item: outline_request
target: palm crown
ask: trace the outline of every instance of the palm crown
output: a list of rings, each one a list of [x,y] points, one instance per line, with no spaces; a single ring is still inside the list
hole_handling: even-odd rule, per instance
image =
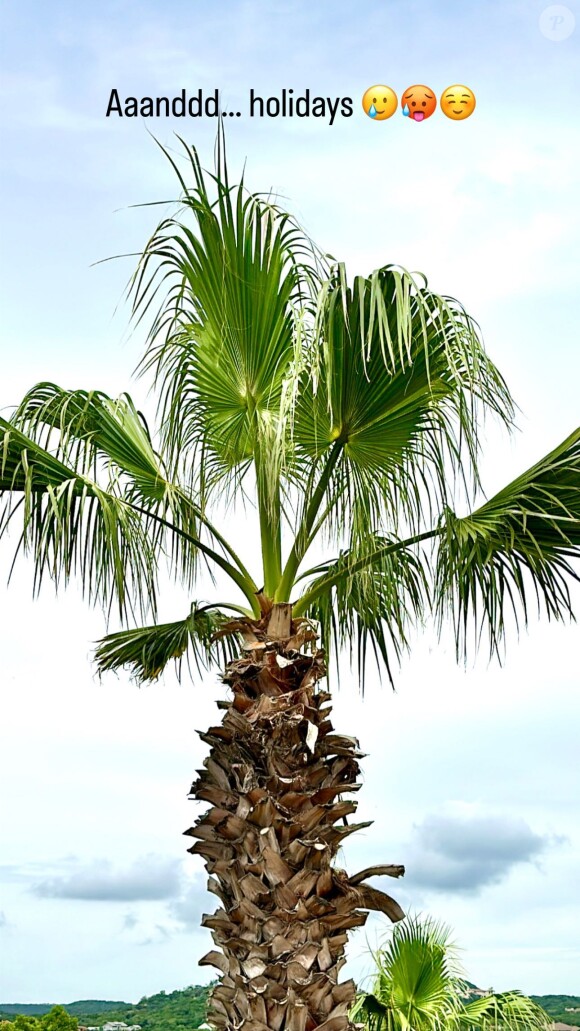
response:
[[[494,497],[460,518],[454,510],[478,495],[479,418],[489,409],[509,427],[514,410],[505,382],[484,351],[476,325],[458,302],[431,292],[424,281],[390,265],[348,284],[344,267],[321,256],[291,217],[266,198],[247,193],[243,182],[231,186],[220,147],[217,174],[205,177],[195,150],[188,150],[193,176],[190,187],[171,158],[183,191],[179,213],[160,222],[145,249],[132,283],[135,316],[153,321],[141,370],[153,373],[159,396],[160,432],[154,437],[128,394],[114,400],[100,391],[66,390],[46,382],[31,389],[10,420],[0,419],[0,486],[5,503],[0,532],[18,519],[23,530],[18,545],[34,554],[36,588],[47,574],[58,583],[77,573],[90,598],[109,608],[115,601],[123,618],[156,612],[157,578],[163,555],[187,591],[193,591],[201,557],[224,573],[238,590],[228,603],[195,604],[182,622],[121,631],[102,640],[96,658],[102,670],[128,665],[141,680],[157,676],[169,660],[190,651],[196,660],[210,659],[234,644],[221,633],[232,613],[257,617],[266,604],[292,601],[294,615],[319,621],[326,649],[349,643],[363,662],[369,644],[388,670],[407,642],[409,626],[416,618],[453,616],[458,650],[464,651],[470,618],[478,635],[487,629],[493,650],[502,638],[508,606],[526,619],[529,591],[553,618],[572,614],[569,585],[580,548],[580,430]],[[250,570],[252,556],[239,556],[213,521],[215,510],[253,496],[260,530],[262,571]],[[328,557],[311,568],[305,561],[314,542]]]

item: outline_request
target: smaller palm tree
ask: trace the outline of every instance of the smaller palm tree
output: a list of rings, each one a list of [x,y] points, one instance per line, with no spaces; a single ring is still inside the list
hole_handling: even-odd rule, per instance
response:
[[[387,944],[374,954],[376,969],[371,993],[359,993],[351,1014],[352,1019],[363,1024],[367,1031],[493,1031],[546,1031],[551,1025],[545,1012],[534,1002],[517,991],[493,994],[469,1002],[465,1001],[468,986],[464,979],[456,947],[451,940],[449,928],[429,918],[410,917],[395,926]]]

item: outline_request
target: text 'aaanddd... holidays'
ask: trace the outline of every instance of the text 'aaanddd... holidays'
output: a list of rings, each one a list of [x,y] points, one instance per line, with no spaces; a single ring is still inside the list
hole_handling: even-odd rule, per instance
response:
[[[111,90],[106,109],[106,117],[147,118],[216,118],[221,117],[279,118],[311,118],[325,119],[330,126],[340,117],[351,117],[354,109],[352,97],[331,97],[320,95],[309,89],[298,91],[291,88],[284,88],[278,94],[267,96],[250,89],[243,109],[223,109],[220,99],[220,89],[206,91],[202,89],[191,91],[184,89],[172,96],[124,96],[116,89]]]

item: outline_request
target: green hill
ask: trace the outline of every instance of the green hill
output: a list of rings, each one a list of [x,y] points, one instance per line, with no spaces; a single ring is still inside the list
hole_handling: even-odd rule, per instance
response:
[[[160,992],[155,995],[141,999],[136,1005],[119,1010],[114,1017],[110,1011],[106,1019],[115,1019],[130,1024],[138,1024],[146,1031],[178,1031],[182,1028],[190,1031],[198,1027],[206,1018],[207,999],[209,988],[205,986],[191,986],[182,990],[177,990],[170,993]]]
[[[122,1021],[129,1025],[138,1024],[146,1031],[194,1031],[206,1018],[207,998],[210,986],[191,986],[182,990],[177,990],[169,993],[161,992],[149,997],[145,997],[135,1004],[114,1001],[92,1000],[81,1000],[66,1004],[65,1008],[70,1015],[77,1019],[80,1025],[100,1025],[110,1020]],[[552,1019],[580,1028],[580,996],[555,995],[531,996],[548,1014]],[[0,1020],[12,1020],[20,1014],[32,1018],[28,1031],[42,1031],[34,1025],[34,1018],[41,1017],[52,1009],[50,1004],[0,1004]],[[566,1012],[567,1008],[577,1008],[579,1012]]]
[[[129,1008],[130,1004],[122,1001],[90,1000],[81,1000],[62,1004],[69,1014],[76,1016],[80,1014],[84,1015],[95,1014],[103,1014],[109,1011]],[[11,1015],[15,1016],[19,1014],[34,1016],[41,1016],[49,1012],[55,1004],[0,1004],[0,1017],[9,1019]]]
[[[205,1020],[209,986],[193,986],[169,993],[161,992],[149,997],[145,997],[135,1004],[120,1002],[92,1000],[76,1001],[65,1006],[66,1011],[78,1020],[79,1025],[99,1026],[108,1021],[122,1021],[129,1025],[138,1024],[146,1031],[191,1031]],[[0,1004],[0,1020],[12,1020],[20,1014],[32,1018],[40,1017],[52,1010],[50,1004]],[[32,1025],[26,1031],[42,1031]]]
[[[546,995],[542,996],[531,996],[532,999],[544,1008],[552,1020],[580,1028],[580,996],[558,995]],[[576,1008],[579,1012],[566,1012],[566,1008],[572,1009]]]

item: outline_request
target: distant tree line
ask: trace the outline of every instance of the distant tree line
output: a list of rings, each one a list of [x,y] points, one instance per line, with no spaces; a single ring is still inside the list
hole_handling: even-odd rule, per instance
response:
[[[72,1003],[66,1007],[62,1006],[44,1007],[48,1012],[41,1013],[42,1007],[38,1005],[22,1006],[22,1010],[34,1009],[34,1013],[16,1013],[13,1006],[0,1006],[0,1031],[78,1031],[79,1026],[101,1026],[108,1021],[122,1021],[128,1024],[138,1024],[146,1031],[193,1031],[206,1020],[207,997],[211,986],[191,986],[171,993],[161,992],[149,997],[144,997],[135,1005],[126,1003],[94,1000]],[[573,1007],[580,1007],[580,996],[560,995],[530,996],[533,1000],[543,1007],[553,1021],[559,1021],[580,1028],[580,1012],[569,1012]],[[471,982],[466,982],[467,988],[476,988]]]
[[[85,1012],[81,1010],[82,1003],[72,1003],[68,1010],[74,1010],[74,1017],[64,1006],[54,1006],[49,1012],[39,1015],[40,1006],[34,1007],[35,1013],[15,1013],[11,1006],[7,1013],[0,1004],[0,1031],[78,1031],[79,1026],[100,1026],[109,1021],[122,1021],[129,1025],[138,1024],[146,1031],[192,1031],[205,1021],[206,1017],[209,986],[193,986],[180,990],[168,993],[161,992],[149,997],[143,997],[137,1004],[119,1003],[113,1006],[110,1002],[89,1001]]]
[[[68,1013],[62,1005],[55,1005],[48,1012],[38,1017],[27,1014],[18,1014],[11,1020],[0,1020],[0,1031],[78,1031],[78,1022],[77,1018]]]

